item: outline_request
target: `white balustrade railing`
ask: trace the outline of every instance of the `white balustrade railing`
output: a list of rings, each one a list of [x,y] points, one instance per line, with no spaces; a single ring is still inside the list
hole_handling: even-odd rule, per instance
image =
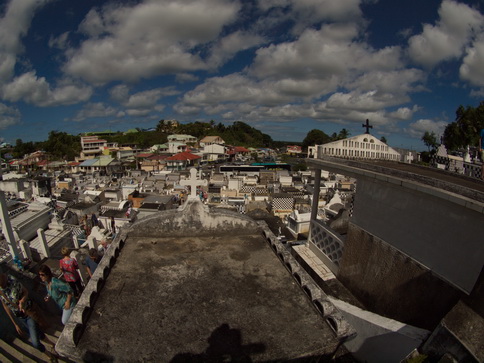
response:
[[[344,244],[343,238],[339,235],[333,231],[321,221],[317,220],[311,220],[310,228],[311,232],[309,241],[315,245],[322,253],[338,267],[339,267],[340,260],[343,254]]]

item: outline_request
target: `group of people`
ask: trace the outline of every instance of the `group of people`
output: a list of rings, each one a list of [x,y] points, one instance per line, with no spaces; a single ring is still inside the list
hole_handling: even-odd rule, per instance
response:
[[[17,332],[21,336],[28,334],[33,346],[40,351],[48,354],[51,359],[55,359],[56,355],[53,342],[48,339],[44,332],[48,325],[39,306],[30,298],[28,290],[11,274],[0,272],[0,298],[3,307],[13,324]],[[44,299],[46,301],[53,300],[62,311],[62,324],[66,325],[83,289],[81,279],[78,271],[79,266],[76,260],[70,256],[71,249],[63,247],[61,251],[63,258],[59,261],[59,266],[63,274],[63,280],[55,277],[50,267],[46,265],[39,266],[38,276],[46,288],[47,294]],[[91,278],[100,260],[97,249],[91,248],[85,261],[86,271]],[[42,341],[52,346],[50,351],[46,349]]]
[[[90,215],[84,215],[81,220],[81,226],[84,230],[86,234],[86,238],[90,234],[93,227],[99,226],[100,223],[95,213],[93,213],[89,216]]]

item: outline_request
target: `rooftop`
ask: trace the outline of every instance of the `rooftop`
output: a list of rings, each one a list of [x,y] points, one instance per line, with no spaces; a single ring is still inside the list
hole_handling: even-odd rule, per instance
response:
[[[182,211],[170,210],[144,218],[124,232],[124,245],[107,278],[76,348],[77,355],[85,358],[90,355],[118,361],[176,361],[207,360],[222,361],[223,357],[229,357],[233,360],[273,361],[317,357],[333,353],[339,344],[337,338],[274,252],[264,237],[258,224],[251,219],[229,211],[210,211],[196,200],[189,200]],[[62,344],[57,346],[65,355],[66,349]],[[96,274],[102,275],[103,271],[96,270]]]

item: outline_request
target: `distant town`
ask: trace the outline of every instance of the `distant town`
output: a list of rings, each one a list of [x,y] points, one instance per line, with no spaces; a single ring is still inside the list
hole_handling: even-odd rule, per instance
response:
[[[462,349],[461,344],[474,337],[471,329],[460,333],[446,325],[455,322],[447,312],[459,308],[455,303],[462,295],[481,302],[481,295],[474,296],[483,260],[471,258],[483,252],[477,246],[484,201],[481,161],[468,150],[460,156],[450,154],[443,144],[437,145],[429,164],[423,166],[418,152],[394,148],[372,135],[368,120],[361,135],[336,135],[319,144],[281,146],[276,148],[230,145],[219,135],[197,137],[189,134],[169,133],[165,143],[142,148],[110,142],[106,133],[81,135],[75,160],[54,160],[45,150],[38,150],[18,158],[10,157],[2,161],[0,192],[2,235],[0,242],[0,261],[26,283],[40,288],[35,274],[47,264],[60,279],[64,272],[58,267],[65,250],[78,262],[80,278],[85,289],[74,310],[74,315],[64,328],[57,323],[53,337],[59,355],[80,362],[86,346],[97,344],[88,335],[80,346],[73,344],[79,326],[90,323],[84,315],[93,310],[99,291],[115,262],[120,267],[145,256],[162,263],[164,256],[138,254],[123,255],[123,245],[143,245],[147,238],[154,247],[162,237],[179,236],[179,240],[170,242],[175,249],[197,241],[210,250],[214,239],[236,243],[231,249],[234,261],[244,260],[249,252],[243,248],[248,230],[264,243],[268,243],[328,325],[321,333],[328,338],[318,354],[338,353],[350,361],[400,361],[423,354],[442,356],[451,351],[466,359],[483,356],[478,345]],[[360,349],[373,337],[390,332],[390,336],[369,352]],[[88,269],[91,253],[101,256],[95,275]],[[467,256],[466,268],[447,268],[458,263],[453,256]],[[416,278],[426,266],[432,266],[432,276],[421,281]],[[4,348],[0,339],[0,354],[22,343],[18,339]],[[113,356],[123,357],[122,344],[109,350]],[[397,289],[402,279],[407,280],[414,290]],[[482,319],[473,315],[467,319],[470,326],[477,326]],[[267,357],[279,357],[277,349],[267,351]],[[118,309],[124,311],[126,301],[119,301]],[[386,344],[394,347],[391,353],[384,353]],[[402,324],[402,332],[394,331],[395,324]],[[298,348],[287,346],[291,354],[296,354]],[[447,339],[449,346],[440,346],[441,339]],[[427,249],[452,253],[427,253]],[[175,264],[186,264],[182,255]],[[407,305],[398,303],[405,297],[409,299]],[[434,293],[444,297],[436,303]],[[40,362],[49,357],[38,353]],[[249,288],[244,281],[239,289]],[[441,220],[437,225],[428,221]],[[199,283],[210,283],[210,278]]]

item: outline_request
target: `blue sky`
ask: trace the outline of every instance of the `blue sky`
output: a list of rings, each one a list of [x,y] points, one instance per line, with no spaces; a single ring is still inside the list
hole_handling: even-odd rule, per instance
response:
[[[181,122],[207,121],[214,120],[228,125],[235,121],[243,121],[269,135],[275,140],[302,141],[310,130],[319,129],[329,134],[345,128],[353,135],[363,133],[362,123],[368,118],[373,126],[371,133],[378,137],[385,136],[391,146],[426,150],[420,139],[426,130],[440,135],[447,124],[455,120],[455,112],[459,105],[476,107],[484,97],[484,1],[420,0],[148,0],[128,1],[72,0],[11,0],[0,2],[0,141],[13,143],[20,138],[25,142],[46,140],[50,131],[54,130],[77,134],[88,131],[123,131],[134,127],[145,128],[154,127],[160,119],[175,119]]]

